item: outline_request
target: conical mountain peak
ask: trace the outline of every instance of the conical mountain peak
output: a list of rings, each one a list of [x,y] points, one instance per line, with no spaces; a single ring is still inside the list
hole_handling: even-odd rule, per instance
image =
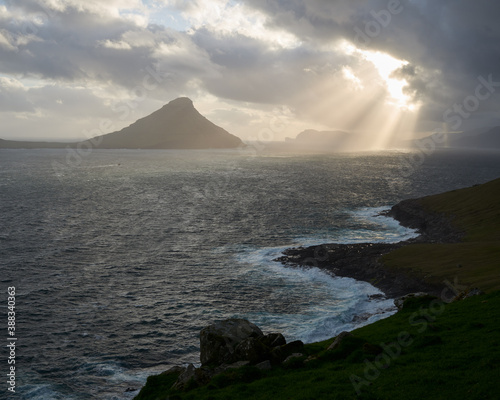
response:
[[[122,130],[97,137],[82,143],[91,148],[96,147],[110,149],[223,149],[236,148],[245,146],[240,139],[210,121],[199,113],[194,106],[192,100],[186,97],[181,97],[171,101],[160,109],[145,117],[138,120]],[[0,148],[54,148],[79,147],[81,143],[74,144],[51,142],[44,143],[38,142],[21,142],[0,140]]]
[[[199,113],[194,106],[192,100],[186,97],[181,97],[171,101],[160,109],[119,131],[102,136],[101,148],[131,148],[154,149],[198,149],[221,148],[236,148],[244,145],[240,139],[214,124]]]
[[[186,97],[180,97],[171,101],[163,107],[192,107],[194,108],[193,102],[190,98]]]

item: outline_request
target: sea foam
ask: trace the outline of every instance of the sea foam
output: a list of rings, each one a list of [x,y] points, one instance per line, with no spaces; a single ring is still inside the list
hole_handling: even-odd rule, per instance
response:
[[[264,309],[241,316],[249,319],[266,329],[281,331],[289,341],[299,339],[308,343],[324,340],[334,336],[343,331],[349,331],[395,314],[396,310],[392,299],[386,299],[382,292],[367,282],[358,281],[350,278],[336,277],[318,268],[291,268],[273,260],[281,256],[287,246],[268,248],[246,248],[237,255],[238,262],[249,264],[255,284],[267,286],[272,293],[268,301],[283,302],[283,312],[277,312],[279,304],[272,308],[274,312],[267,311],[264,303]],[[361,228],[352,230],[346,229],[339,235],[328,238],[311,236],[297,238],[296,242],[303,246],[311,246],[327,242],[344,243],[381,242],[392,243],[419,236],[415,230],[403,227],[395,220],[381,214],[387,207],[357,209],[350,213],[352,217]],[[294,313],[290,302],[301,302],[298,313]]]

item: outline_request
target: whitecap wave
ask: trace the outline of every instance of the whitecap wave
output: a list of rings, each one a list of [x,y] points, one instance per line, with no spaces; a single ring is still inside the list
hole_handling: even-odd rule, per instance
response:
[[[367,207],[351,212],[352,217],[361,223],[373,224],[375,229],[367,233],[365,229],[361,232],[366,232],[368,237],[363,240],[365,241],[394,243],[414,238],[419,236],[419,232],[415,229],[404,227],[395,219],[384,214],[391,209],[389,207]]]
[[[290,310],[287,304],[292,301],[295,306],[292,313],[288,311],[280,312],[258,311],[239,316],[250,320],[267,331],[281,331],[288,340],[301,340],[307,343],[325,340],[332,337],[345,330],[349,331],[389,316],[395,312],[394,302],[384,297],[382,292],[368,283],[348,278],[335,277],[318,268],[290,268],[272,260],[279,256],[285,247],[273,248],[248,249],[237,256],[239,262],[250,264],[256,284],[265,285],[273,294],[270,298],[284,304],[283,310]]]
[[[382,292],[368,283],[349,278],[336,277],[318,268],[290,268],[272,260],[278,258],[291,245],[271,248],[250,248],[242,249],[237,256],[238,262],[250,264],[250,272],[256,284],[268,286],[268,290],[273,291],[272,299],[286,304],[291,301],[299,302],[294,309],[301,312],[287,312],[291,307],[283,307],[284,312],[272,312],[260,311],[251,313],[244,316],[264,328],[281,331],[288,340],[299,339],[307,343],[325,340],[345,331],[350,331],[395,314],[396,310],[392,299],[386,299]],[[388,207],[361,208],[350,213],[358,229],[346,229],[335,237],[313,236],[296,238],[296,242],[303,246],[310,246],[328,242],[351,244],[367,242],[394,243],[419,236],[416,230],[403,227],[394,219],[382,214]]]
[[[383,214],[391,208],[389,207],[367,207],[348,212],[353,221],[353,225],[357,228],[346,228],[331,233],[327,235],[322,234],[298,237],[294,240],[301,246],[312,246],[327,243],[349,244],[364,243],[368,242],[377,243],[395,243],[411,239],[419,236],[417,230],[404,227],[396,220]]]

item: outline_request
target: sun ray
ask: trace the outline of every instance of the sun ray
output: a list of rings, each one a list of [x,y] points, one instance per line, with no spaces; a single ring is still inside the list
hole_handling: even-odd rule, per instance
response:
[[[321,100],[314,103],[308,111],[314,116],[324,121],[329,121],[330,126],[353,132],[353,137],[357,137],[356,144],[359,149],[369,149],[378,150],[392,145],[402,135],[406,136],[415,126],[418,114],[419,107],[404,91],[407,81],[395,76],[394,72],[409,63],[404,60],[399,60],[388,54],[363,50],[350,46],[346,51],[359,61],[352,66],[340,68],[336,76],[319,84],[314,91]],[[339,76],[345,81],[345,87],[339,91]]]

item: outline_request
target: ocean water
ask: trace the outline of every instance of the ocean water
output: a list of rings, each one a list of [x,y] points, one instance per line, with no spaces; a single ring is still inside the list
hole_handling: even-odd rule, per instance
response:
[[[319,341],[387,316],[395,311],[391,299],[369,299],[380,291],[366,283],[329,275],[317,269],[290,269],[272,261],[287,247],[333,242],[398,241],[416,235],[390,219],[376,215],[404,198],[417,197],[481,183],[500,176],[499,153],[452,154],[439,152],[430,156],[399,152],[329,155],[276,155],[256,156],[250,152],[228,151],[94,151],[75,161],[65,150],[0,150],[0,305],[2,321],[7,321],[7,287],[16,286],[16,384],[16,397],[20,399],[131,399],[144,383],[147,376],[179,364],[199,361],[199,330],[214,321],[231,317],[247,318],[267,332],[281,331],[288,340]],[[3,349],[0,373],[7,374],[7,348]],[[0,398],[6,392],[6,383],[0,385]]]

